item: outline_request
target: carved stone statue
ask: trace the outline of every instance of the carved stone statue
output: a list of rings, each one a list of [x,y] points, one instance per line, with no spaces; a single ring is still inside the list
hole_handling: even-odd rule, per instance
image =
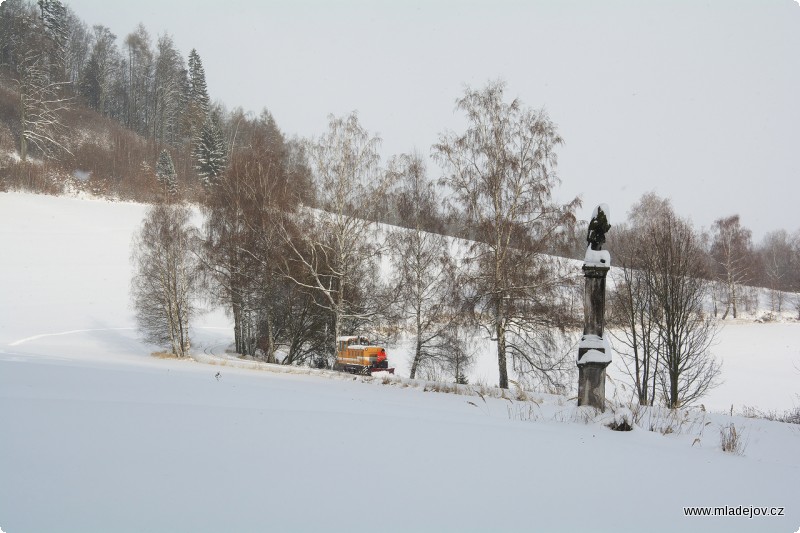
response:
[[[594,210],[588,230],[587,240],[590,246],[587,250],[582,268],[585,279],[584,308],[584,331],[578,346],[578,406],[591,406],[603,411],[605,406],[606,367],[611,363],[612,351],[611,345],[604,332],[605,324],[605,296],[606,276],[611,266],[611,257],[608,250],[601,250],[606,240],[605,235],[611,226],[609,222],[610,210],[606,204],[600,204]]]
[[[603,245],[606,241],[605,235],[611,226],[608,222],[606,214],[604,210],[605,205],[601,204],[596,208],[588,228],[587,240],[592,250],[601,250]]]

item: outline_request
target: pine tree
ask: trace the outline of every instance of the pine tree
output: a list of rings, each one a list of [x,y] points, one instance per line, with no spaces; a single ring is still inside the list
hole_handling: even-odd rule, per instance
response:
[[[173,195],[177,194],[177,176],[171,156],[167,150],[162,150],[156,166],[156,177],[159,183],[169,195]]]
[[[156,141],[169,143],[173,147],[177,147],[184,141],[185,125],[183,121],[186,113],[188,103],[187,99],[189,83],[185,63],[175,46],[171,37],[165,34],[160,37],[157,44],[157,53],[154,68],[154,86],[155,90],[152,100],[152,113],[153,137]]]
[[[198,132],[206,120],[209,113],[209,104],[210,100],[208,94],[204,69],[199,55],[195,49],[192,49],[189,55],[188,62],[189,73],[188,102],[188,108],[187,113],[189,133],[194,139],[198,134]]]
[[[196,140],[193,154],[196,162],[195,167],[201,182],[206,190],[210,190],[218,185],[222,174],[227,164],[227,147],[221,130],[213,116],[209,115],[203,124],[202,128]]]
[[[44,31],[47,41],[45,48],[48,55],[48,63],[51,68],[51,75],[54,81],[60,81],[64,78],[65,72],[65,48],[69,31],[67,27],[67,11],[65,6],[58,0],[38,0]]]

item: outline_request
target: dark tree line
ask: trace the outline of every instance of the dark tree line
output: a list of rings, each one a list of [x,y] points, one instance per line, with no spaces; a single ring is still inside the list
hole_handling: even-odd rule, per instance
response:
[[[209,185],[203,209],[206,215],[200,246],[200,252],[207,277],[209,290],[214,299],[229,309],[234,320],[235,348],[238,353],[254,356],[260,353],[267,361],[274,362],[276,349],[282,345],[288,347],[287,362],[305,362],[311,347],[299,339],[306,332],[288,319],[296,316],[300,322],[308,321],[308,310],[312,303],[311,296],[298,290],[285,275],[287,247],[291,240],[283,236],[294,234],[293,217],[301,203],[311,200],[312,188],[305,173],[297,174],[293,168],[291,142],[287,142],[270,115],[266,113],[255,119],[243,117],[238,121],[237,141],[230,155],[230,164],[226,172]],[[313,346],[317,340],[310,339]]]
[[[27,160],[29,152],[33,150],[45,157],[52,157],[60,150],[67,151],[63,138],[66,129],[62,121],[62,113],[70,106],[71,96],[65,74],[65,57],[67,49],[67,11],[57,0],[41,0],[36,4],[18,1],[9,1],[0,6],[0,63],[20,96],[12,131],[18,140],[19,152],[22,161]]]
[[[59,0],[6,0],[0,7],[0,86],[10,87],[20,95],[14,114],[8,122],[23,164],[29,156],[46,159],[68,171],[75,168],[91,172],[99,167],[97,157],[112,158],[111,171],[118,175],[131,175],[131,167],[140,169],[148,176],[154,192],[163,187],[154,170],[167,150],[175,168],[175,189],[182,189],[182,196],[196,198],[199,186],[217,179],[226,163],[226,123],[237,116],[211,104],[201,57],[195,49],[191,50],[186,60],[167,33],[154,40],[141,24],[121,40],[105,26],[97,25],[90,28]],[[88,108],[111,124],[117,124],[135,133],[146,148],[137,152],[138,161],[131,161],[131,150],[115,142],[109,147],[104,139],[84,139],[74,133],[84,127],[85,114],[80,111]],[[124,158],[126,168],[118,170],[117,160]],[[145,192],[138,195],[143,199],[152,198]],[[95,146],[93,154],[88,154],[89,146]],[[114,180],[114,175],[99,179]]]

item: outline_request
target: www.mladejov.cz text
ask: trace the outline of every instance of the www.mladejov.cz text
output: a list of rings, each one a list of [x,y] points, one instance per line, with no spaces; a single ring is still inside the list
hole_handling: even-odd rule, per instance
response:
[[[741,506],[701,507],[683,507],[684,516],[729,517],[745,517],[750,519],[758,517],[780,517],[785,516],[785,507],[753,506]]]

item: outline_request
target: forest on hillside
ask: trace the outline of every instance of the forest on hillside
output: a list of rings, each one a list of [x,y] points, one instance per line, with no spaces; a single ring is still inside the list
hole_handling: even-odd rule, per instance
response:
[[[139,321],[151,339],[179,355],[186,353],[193,302],[201,297],[227,307],[234,319],[236,352],[273,362],[330,366],[336,337],[368,330],[389,341],[403,335],[414,340],[413,373],[462,381],[470,358],[470,336],[480,330],[496,344],[501,388],[509,387],[509,370],[536,386],[562,391],[575,369],[572,339],[582,322],[582,291],[572,259],[583,258],[587,223],[576,218],[580,197],[561,204],[553,199],[561,179],[557,171],[557,154],[563,139],[548,113],[508,97],[506,84],[495,81],[454,96],[468,126],[461,132],[444,131],[428,154],[399,154],[381,162],[378,137],[363,128],[356,113],[329,117],[328,129],[310,140],[285,135],[266,107],[257,115],[212,99],[199,53],[179,51],[168,34],[153,37],[141,23],[123,38],[100,24],[90,28],[59,0],[6,0],[0,7],[0,189],[60,194],[81,191],[98,196],[153,204],[134,249],[139,274],[132,284]],[[756,243],[739,215],[720,217],[706,233],[675,212],[668,199],[646,193],[623,219],[613,219],[608,241],[617,269],[610,319],[619,333],[619,352],[630,361],[631,380],[642,403],[687,404],[697,399],[718,379],[720,368],[709,349],[719,322],[759,308],[755,286],[768,287],[771,312],[800,314],[800,231],[775,230]],[[192,227],[188,205],[200,206],[205,225]]]

